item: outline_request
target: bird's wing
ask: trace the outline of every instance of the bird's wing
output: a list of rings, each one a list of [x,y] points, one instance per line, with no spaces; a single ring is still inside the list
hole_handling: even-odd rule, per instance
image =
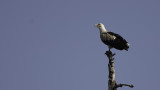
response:
[[[127,42],[123,37],[118,34],[112,32],[108,32],[109,34],[114,36],[118,39],[122,40],[123,42],[127,43]]]
[[[111,41],[115,39],[116,37],[113,35],[107,32],[103,32],[105,33],[101,33],[102,37],[103,40],[104,38],[104,41],[109,40],[107,41]]]

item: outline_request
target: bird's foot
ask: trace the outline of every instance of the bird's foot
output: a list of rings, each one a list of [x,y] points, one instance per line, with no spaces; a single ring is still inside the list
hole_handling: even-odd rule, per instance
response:
[[[108,55],[112,55],[112,52],[110,51],[106,51],[106,53],[104,54]]]
[[[111,56],[113,56],[117,54],[113,53],[109,50],[108,52],[107,50],[105,54]]]

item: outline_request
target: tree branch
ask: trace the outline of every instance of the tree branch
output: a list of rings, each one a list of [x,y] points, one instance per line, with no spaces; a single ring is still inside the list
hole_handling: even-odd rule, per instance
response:
[[[113,55],[114,57],[115,53],[113,53],[110,51],[106,51],[106,53],[105,53],[107,56],[109,60],[108,67],[109,74],[108,79],[109,77],[108,84],[108,90],[117,90],[118,87],[127,86],[133,88],[134,86],[133,85],[123,84],[117,84],[115,78],[115,73],[114,64],[114,60]]]
[[[119,88],[120,87],[127,86],[131,88],[135,87],[131,84],[132,85],[126,84],[118,84],[113,88]]]
[[[115,72],[114,65],[114,58],[112,57],[116,54],[112,54],[112,52],[110,51],[106,51],[106,53],[105,53],[107,56],[109,60],[108,67],[109,75],[108,86],[108,90],[116,90],[118,89],[113,87],[116,87]]]

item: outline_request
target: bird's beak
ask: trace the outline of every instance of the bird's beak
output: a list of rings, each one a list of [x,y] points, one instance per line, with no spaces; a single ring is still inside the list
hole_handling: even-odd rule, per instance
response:
[[[93,26],[98,27],[98,24],[96,24]]]

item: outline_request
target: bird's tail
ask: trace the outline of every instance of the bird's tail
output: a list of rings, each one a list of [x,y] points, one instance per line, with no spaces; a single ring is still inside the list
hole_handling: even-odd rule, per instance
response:
[[[126,47],[125,50],[128,51],[129,47],[130,44],[128,43],[126,43]]]

